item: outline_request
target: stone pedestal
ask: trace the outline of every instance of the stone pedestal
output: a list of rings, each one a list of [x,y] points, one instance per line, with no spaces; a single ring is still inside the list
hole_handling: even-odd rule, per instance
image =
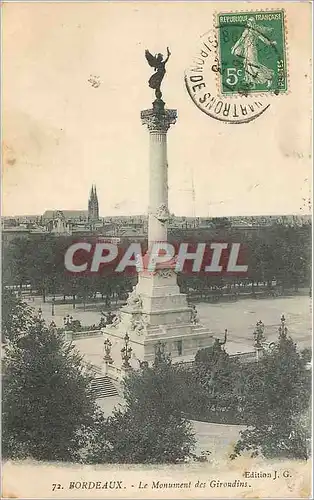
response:
[[[185,294],[181,294],[177,283],[177,277],[173,269],[157,269],[154,273],[144,272],[139,275],[139,281],[133,292],[129,296],[127,304],[120,309],[118,321],[103,330],[105,336],[110,338],[113,344],[112,351],[114,360],[119,354],[116,349],[121,349],[123,345],[123,337],[128,333],[132,349],[133,367],[134,367],[134,358],[138,360],[153,361],[157,342],[165,343],[165,351],[171,354],[172,358],[178,361],[189,356],[194,356],[198,349],[210,346],[212,342],[212,334],[198,322],[192,308],[188,306]]]
[[[71,331],[64,331],[64,337],[65,341],[70,341],[68,342],[72,341],[73,337],[73,332]]]
[[[194,356],[198,349],[210,346],[213,342],[211,333],[198,322],[194,310],[188,306],[185,294],[181,294],[177,282],[177,277],[171,264],[157,267],[153,273],[145,269],[139,275],[139,282],[129,297],[126,306],[122,307],[115,323],[103,329],[104,335],[112,340],[112,356],[116,360],[123,345],[123,337],[128,333],[132,350],[132,358],[130,362],[134,368],[138,367],[141,361],[146,361],[150,362],[154,360],[156,344],[163,342],[165,352],[170,353],[174,361],[179,361]],[[141,112],[142,123],[148,126],[150,141],[149,210],[148,235],[148,251],[154,243],[167,241],[167,224],[169,219],[168,200],[167,132],[171,124],[175,124],[178,111],[165,109],[165,103],[160,99],[156,99],[152,108]]]

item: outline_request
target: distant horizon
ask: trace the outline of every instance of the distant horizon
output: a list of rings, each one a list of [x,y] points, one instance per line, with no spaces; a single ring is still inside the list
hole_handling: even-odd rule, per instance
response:
[[[199,215],[177,214],[171,214],[175,217],[201,218],[230,218],[241,217],[245,218],[256,217],[287,217],[291,216],[306,217],[312,217],[312,213],[266,213],[262,214],[255,214],[245,215],[241,214],[235,215],[223,215],[219,216],[215,215]],[[147,217],[149,214],[141,213],[136,213],[132,214],[114,214],[100,215],[99,218],[114,217]],[[1,215],[1,219],[8,218],[36,217],[42,217],[44,214],[16,214],[14,215]],[[82,211],[85,209],[63,209],[66,211]],[[49,209],[44,212],[49,211],[55,212],[60,211],[62,212],[63,210],[57,209]]]

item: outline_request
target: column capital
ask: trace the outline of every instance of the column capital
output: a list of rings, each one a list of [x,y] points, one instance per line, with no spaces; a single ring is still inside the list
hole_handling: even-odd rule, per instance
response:
[[[154,108],[141,111],[141,120],[143,125],[147,125],[150,133],[166,133],[171,125],[176,123],[177,115],[177,110],[173,109],[166,109],[162,106],[158,107],[153,102]]]

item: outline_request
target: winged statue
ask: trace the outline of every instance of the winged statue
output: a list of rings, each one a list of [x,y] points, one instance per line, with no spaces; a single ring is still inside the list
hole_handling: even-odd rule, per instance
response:
[[[160,89],[161,83],[166,73],[165,66],[168,61],[171,54],[169,49],[167,46],[167,56],[165,60],[163,56],[160,52],[154,56],[146,48],[145,54],[146,59],[149,65],[154,68],[155,73],[151,76],[148,82],[150,88],[155,89],[155,94],[157,99],[161,99],[162,95]]]

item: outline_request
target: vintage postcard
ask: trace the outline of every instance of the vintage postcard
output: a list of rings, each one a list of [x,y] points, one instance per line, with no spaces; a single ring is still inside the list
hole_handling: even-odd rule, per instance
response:
[[[312,76],[312,4],[308,2],[200,2],[2,2],[2,356],[2,498],[45,499],[105,499],[312,498],[312,291],[311,278],[312,192],[311,156]]]

